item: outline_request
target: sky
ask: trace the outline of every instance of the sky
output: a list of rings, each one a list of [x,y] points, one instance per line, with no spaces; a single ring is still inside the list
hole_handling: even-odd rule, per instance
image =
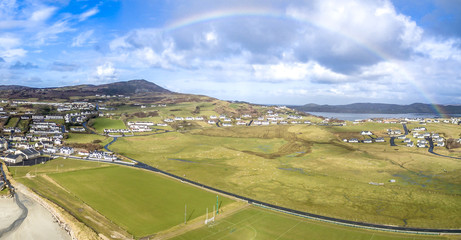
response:
[[[83,84],[100,84],[137,79],[144,79],[176,92],[206,95],[225,100],[235,100],[266,104],[344,104],[362,102],[409,104],[416,102],[444,104],[461,104],[461,0],[231,0],[108,0],[102,1],[76,0],[0,0],[0,85],[19,85],[35,87],[53,87]]]

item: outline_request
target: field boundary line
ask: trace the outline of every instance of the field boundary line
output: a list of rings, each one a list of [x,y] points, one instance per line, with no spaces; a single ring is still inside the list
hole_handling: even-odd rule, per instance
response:
[[[302,221],[298,221],[298,223],[297,223],[286,231],[277,237],[276,240],[277,240],[290,231],[294,228],[301,223],[302,223]]]

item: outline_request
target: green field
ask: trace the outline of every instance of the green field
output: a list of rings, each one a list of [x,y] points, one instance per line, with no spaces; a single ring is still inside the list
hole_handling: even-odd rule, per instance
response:
[[[7,127],[15,127],[18,123],[21,120],[17,117],[13,117],[9,119],[7,123],[4,127],[6,128]]]
[[[93,227],[104,232],[117,228],[110,223],[115,223],[128,233],[138,238],[156,233],[184,223],[184,217],[185,205],[187,205],[187,221],[203,216],[207,207],[211,210],[216,203],[216,194],[193,187],[187,184],[170,179],[151,172],[127,167],[111,166],[105,164],[73,160],[57,159],[41,165],[26,167],[11,167],[10,170],[14,177],[34,190],[50,198],[74,214],[78,216],[80,220]],[[219,200],[219,208],[224,207],[234,201],[220,195]],[[81,210],[89,207],[97,211],[97,213],[88,212]],[[91,221],[91,219],[101,219],[103,214],[108,220]],[[57,188],[49,179],[53,179],[61,188]]]
[[[320,239],[367,240],[371,239],[375,240],[386,239],[392,240],[415,239],[449,239],[444,237],[434,236],[400,234],[365,230],[329,224],[296,217],[267,210],[255,207],[249,207],[238,212],[229,217],[223,218],[218,217],[216,222],[173,238],[176,240],[221,239],[290,239],[294,240],[299,239]]]
[[[211,209],[216,202],[216,194],[201,190],[150,172],[130,168],[116,167],[87,170],[50,175],[54,179],[61,185],[104,215],[136,237],[140,237],[148,235],[167,229],[184,222],[185,204],[188,209],[187,219],[190,220],[205,214],[207,207]],[[220,207],[232,202],[229,198],[220,197]]]
[[[297,125],[291,126],[209,128],[188,133],[169,133],[151,136],[123,138],[111,145],[112,150],[172,173],[234,193],[271,203],[304,211],[345,219],[404,226],[442,228],[459,228],[461,224],[461,166],[458,160],[438,157],[428,153],[426,149],[399,147],[391,147],[388,142],[380,144],[351,144],[341,142],[340,134],[356,134],[357,126],[348,126],[344,128]],[[378,126],[367,125],[368,129],[375,131],[385,131],[389,124]],[[383,183],[383,187],[374,185],[369,183]],[[396,183],[390,183],[389,179],[395,179]]]
[[[97,118],[92,120],[93,125],[90,127],[93,127],[97,132],[102,133],[104,129],[125,129],[127,128],[123,122],[122,120],[105,118]]]
[[[68,133],[68,138],[66,139],[65,140],[66,143],[91,143],[96,140],[104,141],[108,139],[109,138],[104,136],[93,134],[75,133]]]

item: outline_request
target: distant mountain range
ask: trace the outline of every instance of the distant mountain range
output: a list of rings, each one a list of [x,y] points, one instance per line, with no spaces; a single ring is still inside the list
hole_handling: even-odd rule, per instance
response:
[[[437,114],[443,113],[444,114],[461,114],[461,105],[435,105],[419,103],[415,103],[408,105],[387,104],[377,103],[357,103],[345,105],[320,105],[311,103],[301,106],[288,106],[300,111],[309,112],[324,112],[347,113],[365,113],[388,114],[397,114],[414,113]]]
[[[50,99],[58,98],[65,99],[74,96],[93,96],[97,94],[102,95],[121,95],[130,96],[138,94],[147,93],[170,94],[174,94],[174,93],[151,82],[144,80],[131,80],[129,81],[98,85],[81,85],[51,88],[35,88],[13,85],[0,85],[0,97],[12,99],[18,98],[22,99],[27,98]]]

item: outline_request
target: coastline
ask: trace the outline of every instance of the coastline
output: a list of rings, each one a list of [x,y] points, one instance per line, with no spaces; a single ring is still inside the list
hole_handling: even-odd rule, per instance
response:
[[[69,239],[75,240],[82,239],[100,239],[97,234],[85,225],[76,219],[68,212],[47,199],[43,198],[25,186],[17,182],[12,178],[4,164],[3,164],[7,179],[8,179],[15,188],[20,200],[29,210],[29,214],[21,225],[4,235],[4,239],[9,239],[13,240],[20,239],[44,239],[48,240]],[[5,206],[6,208],[13,212],[12,217],[15,211],[20,211],[17,205],[12,206],[10,204]],[[7,200],[13,201],[13,198],[6,198]],[[55,237],[50,238],[50,234]],[[46,233],[46,235],[41,234]]]

